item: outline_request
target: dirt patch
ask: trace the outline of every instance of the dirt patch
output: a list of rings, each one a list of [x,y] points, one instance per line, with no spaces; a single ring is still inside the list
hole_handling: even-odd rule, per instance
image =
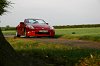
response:
[[[81,40],[70,40],[59,38],[47,38],[49,37],[43,38],[37,38],[33,37],[29,38],[21,37],[20,39],[35,40],[33,41],[41,42],[47,44],[62,44],[66,46],[78,47],[85,48],[91,48],[100,49],[100,42],[89,41]],[[15,40],[17,38],[18,40],[18,37],[12,36],[6,36],[9,37],[14,37]]]
[[[59,39],[55,38],[21,38],[24,39],[33,40],[39,42],[45,43],[46,45],[46,43],[49,44],[62,44],[66,46],[78,47],[85,48],[91,48],[100,49],[100,43],[98,42],[89,41],[79,40],[73,40],[61,39],[57,38]]]

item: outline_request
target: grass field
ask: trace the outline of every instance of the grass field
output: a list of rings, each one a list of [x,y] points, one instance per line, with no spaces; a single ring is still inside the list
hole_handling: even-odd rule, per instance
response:
[[[74,31],[76,35],[91,35],[95,34],[93,35],[100,34],[100,28],[69,28],[67,29],[56,29],[56,34],[65,34],[66,36],[66,34],[70,35],[73,34]]]
[[[2,31],[4,35],[16,35],[16,31],[10,31],[12,30],[8,31]]]
[[[67,46],[63,44],[51,44],[53,43],[45,44],[43,43],[38,41],[34,41],[29,39],[19,38],[13,39],[15,38],[6,38],[7,40],[12,46],[16,51],[18,54],[20,58],[20,60],[22,60],[24,62],[25,66],[100,66],[100,49],[93,49],[85,48],[75,47]]]
[[[20,60],[22,60],[24,62],[25,66],[100,66],[100,49],[84,48],[78,47],[66,46],[63,44],[61,44],[43,43],[39,41],[37,41],[21,38],[16,38],[16,39],[9,37],[11,38],[6,38],[7,40],[16,51],[18,54],[20,58]],[[66,29],[55,29],[56,33],[55,37],[58,38],[70,39],[73,40],[73,39],[75,40],[79,39],[77,40],[85,40],[100,41],[100,28],[70,28]],[[17,31],[3,31],[3,34],[8,35],[15,35],[15,32]]]
[[[70,28],[66,29],[56,29],[56,36],[60,36],[60,37],[68,39],[72,39],[85,40],[99,41],[100,41],[100,28]]]

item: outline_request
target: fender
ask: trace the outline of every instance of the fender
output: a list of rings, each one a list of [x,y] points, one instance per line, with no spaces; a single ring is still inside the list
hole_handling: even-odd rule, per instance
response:
[[[24,22],[20,22],[20,24],[16,27],[18,35],[25,35],[25,26]]]

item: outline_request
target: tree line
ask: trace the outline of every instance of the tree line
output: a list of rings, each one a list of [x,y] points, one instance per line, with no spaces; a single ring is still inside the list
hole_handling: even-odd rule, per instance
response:
[[[16,27],[11,27],[8,25],[5,27],[1,27],[1,30],[4,31],[12,30],[16,30]]]
[[[70,28],[87,28],[96,27],[100,27],[100,24],[84,24],[82,25],[65,25],[61,26],[63,25],[59,26],[54,26],[55,29],[59,29]]]
[[[56,26],[52,26],[56,29],[60,29],[71,28],[87,28],[96,27],[100,27],[100,24],[84,24],[82,25],[64,25]],[[5,27],[1,27],[2,32],[3,31],[12,30],[16,30],[16,27],[11,27],[8,25]]]

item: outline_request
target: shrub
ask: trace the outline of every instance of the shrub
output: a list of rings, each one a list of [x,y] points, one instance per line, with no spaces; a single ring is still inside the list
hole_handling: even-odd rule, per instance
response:
[[[77,34],[74,32],[72,32],[72,34]]]

